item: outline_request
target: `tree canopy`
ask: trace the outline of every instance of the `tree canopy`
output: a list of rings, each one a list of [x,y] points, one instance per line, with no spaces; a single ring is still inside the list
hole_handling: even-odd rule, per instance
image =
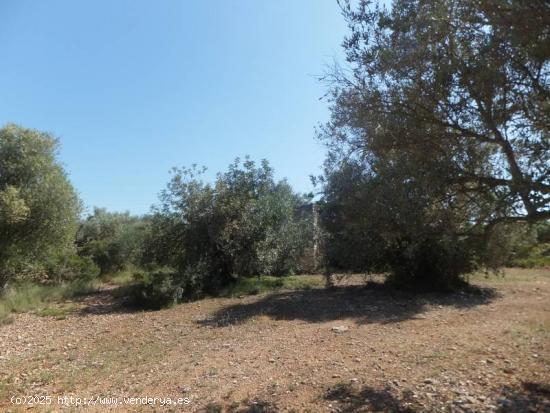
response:
[[[95,207],[93,213],[80,223],[76,236],[76,243],[79,255],[91,258],[99,268],[101,275],[118,271],[123,269],[131,264],[139,264],[143,240],[148,232],[148,222],[147,218],[132,216],[127,212],[122,213],[110,212],[103,208]]]
[[[320,137],[328,144],[329,154],[325,166],[327,213],[324,222],[333,226],[340,219],[346,224],[331,236],[341,240],[355,231],[367,245],[377,237],[385,241],[386,253],[403,250],[403,254],[390,260],[394,264],[408,258],[421,263],[424,249],[433,250],[435,243],[443,249],[459,274],[471,268],[470,261],[484,261],[481,246],[486,244],[492,228],[499,223],[543,220],[550,217],[550,5],[543,1],[526,2],[509,0],[470,1],[460,0],[397,0],[389,7],[365,0],[354,6],[348,1],[341,1],[341,8],[351,30],[343,45],[349,65],[345,68],[336,67],[326,78],[331,82],[331,120],[320,131]],[[345,192],[361,201],[354,209]],[[352,182],[342,178],[351,174],[358,181]],[[456,258],[460,255],[462,264],[458,266]],[[364,257],[373,258],[373,251]]]
[[[53,255],[68,251],[72,248],[80,210],[80,201],[63,168],[57,159],[58,141],[49,134],[10,124],[0,129],[0,285],[17,275],[21,276],[34,271]]]
[[[538,220],[550,217],[550,5],[544,1],[527,2],[504,0],[474,1],[441,0],[437,1],[397,0],[389,10],[363,0],[355,10],[348,1],[342,2],[342,10],[352,32],[343,43],[351,71],[333,71],[332,119],[325,131],[334,151],[342,156],[356,156],[368,162],[370,156],[391,156],[392,152],[415,152],[424,165],[445,161],[446,182],[450,188],[468,196],[470,201],[490,199],[493,206],[478,214],[475,221],[481,224],[508,220]]]
[[[204,183],[200,177],[204,170],[196,167],[192,168],[174,169],[173,177],[160,198],[161,202],[152,218],[151,237],[146,241],[145,257],[149,262],[176,268],[178,282],[188,294],[213,293],[241,277],[265,274],[281,275],[300,270],[301,262],[305,249],[312,243],[310,218],[299,215],[298,210],[309,199],[295,193],[286,181],[274,181],[273,171],[266,160],[257,165],[247,158],[243,163],[238,159],[223,173],[218,174],[214,184]]]

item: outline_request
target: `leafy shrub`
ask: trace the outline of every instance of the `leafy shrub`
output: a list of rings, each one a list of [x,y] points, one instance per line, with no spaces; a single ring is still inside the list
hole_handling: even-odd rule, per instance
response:
[[[511,259],[508,263],[511,266],[525,268],[531,268],[550,267],[550,243],[545,243],[543,244],[539,244],[532,246],[532,247]]]
[[[100,271],[99,268],[90,257],[82,257],[75,254],[68,255],[61,255],[49,260],[46,266],[46,270],[48,274],[48,278],[56,281],[56,282],[80,280],[85,280],[89,281],[97,277]]]
[[[100,208],[95,208],[94,213],[81,222],[76,238],[76,242],[80,256],[91,258],[100,269],[100,275],[112,273],[123,270],[131,264],[137,264],[141,258],[141,249],[148,229],[146,219],[132,216],[128,213],[112,213]]]
[[[511,267],[516,267],[529,268],[550,266],[550,242],[549,233],[550,223],[546,222],[542,222],[532,225],[522,223],[501,225],[494,230],[488,245],[488,249],[495,250],[490,253],[491,256],[496,256],[500,258],[499,263]]]
[[[187,297],[199,297],[205,294],[214,294],[243,277],[249,277],[259,274],[288,274],[300,271],[300,258],[312,241],[311,222],[296,214],[296,210],[307,202],[308,198],[295,194],[285,181],[275,182],[272,170],[266,160],[259,166],[247,159],[243,164],[237,159],[224,174],[218,174],[214,185],[203,183],[199,178],[204,169],[175,169],[173,178],[161,195],[161,202],[151,220],[151,231],[145,241],[144,254],[144,264],[151,265],[168,266],[175,269],[174,279],[182,286]]]
[[[538,223],[535,227],[537,235],[537,242],[542,244],[543,243],[550,243],[550,220],[547,221]]]
[[[414,289],[424,291],[439,291],[452,290],[464,285],[463,276],[472,272],[477,268],[474,256],[469,249],[467,241],[458,239],[454,237],[446,237],[442,236],[435,239],[428,239],[421,243],[416,240],[410,243],[403,242],[388,251],[388,265],[391,270],[391,274],[388,281],[398,287],[408,289]]]
[[[183,294],[183,289],[180,284],[175,281],[174,274],[163,272],[156,272],[154,273],[136,273],[135,276],[136,283],[131,287],[130,294],[130,299],[132,304],[140,308],[155,309],[159,309],[173,305],[181,301]]]
[[[359,162],[350,162],[330,171],[325,178],[321,212],[321,221],[326,233],[323,244],[328,271],[339,270],[369,272],[390,272],[389,281],[395,285],[411,289],[430,290],[446,290],[462,285],[462,277],[478,268],[482,249],[475,240],[459,235],[468,225],[462,211],[449,209],[441,200],[445,198],[444,190],[433,182],[438,178],[425,170],[424,178],[408,179],[409,166],[406,159],[389,167],[378,165],[376,174],[368,172]]]

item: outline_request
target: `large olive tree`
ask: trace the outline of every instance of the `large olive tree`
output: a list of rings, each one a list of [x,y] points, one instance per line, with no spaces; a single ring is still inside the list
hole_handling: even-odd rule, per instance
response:
[[[427,250],[445,238],[445,255],[453,256],[463,246],[482,246],[488,240],[492,228],[501,223],[524,221],[533,222],[550,218],[550,4],[544,1],[486,0],[396,0],[388,7],[376,2],[364,0],[358,2],[340,1],[342,12],[349,25],[350,34],[343,43],[348,63],[346,68],[336,68],[327,77],[331,82],[331,120],[320,132],[329,148],[325,178],[329,180],[327,199],[332,209],[345,204],[334,202],[335,179],[352,164],[370,185],[362,187],[363,203],[357,206],[355,225],[369,223],[360,234],[378,229],[377,236],[391,240],[391,245],[419,234],[421,240],[429,239]],[[414,248],[406,248],[401,257],[418,261]],[[479,249],[465,260],[483,262],[483,253]],[[340,208],[327,219],[345,215]],[[386,207],[376,209],[375,202],[382,202]]]

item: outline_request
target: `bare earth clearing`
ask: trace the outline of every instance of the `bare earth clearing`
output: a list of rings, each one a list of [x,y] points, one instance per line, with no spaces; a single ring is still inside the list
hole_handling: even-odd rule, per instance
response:
[[[243,412],[304,411],[317,412],[394,411],[398,412],[455,411],[550,412],[550,270],[509,270],[505,279],[476,279],[476,284],[485,287],[482,293],[414,296],[355,285],[343,285],[333,291],[318,289],[280,292],[234,299],[209,299],[155,312],[134,312],[119,305],[108,290],[76,300],[69,315],[64,319],[27,314],[15,315],[13,323],[0,327],[0,411],[69,411],[77,408],[58,405],[57,396],[99,397],[189,397],[190,405],[174,407],[124,405],[87,407],[86,411],[228,411]],[[54,397],[51,406],[16,406],[9,401],[12,395],[49,395]]]

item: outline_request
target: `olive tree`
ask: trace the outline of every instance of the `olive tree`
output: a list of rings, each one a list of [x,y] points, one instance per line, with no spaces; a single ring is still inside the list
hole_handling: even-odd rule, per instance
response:
[[[355,6],[349,1],[339,2],[351,32],[343,43],[348,65],[344,68],[337,67],[326,77],[331,83],[331,119],[319,132],[329,149],[325,177],[329,181],[327,199],[332,208],[340,208],[340,216],[347,205],[335,203],[332,194],[340,171],[351,165],[360,172],[364,182],[362,203],[356,206],[353,225],[368,223],[369,231],[360,230],[361,236],[370,238],[373,222],[383,223],[387,230],[373,231],[384,239],[400,240],[397,245],[384,250],[389,253],[404,252],[383,261],[394,266],[394,272],[401,273],[400,262],[408,262],[409,274],[432,272],[441,275],[451,272],[463,273],[473,267],[467,262],[488,263],[483,251],[496,225],[514,222],[536,222],[550,217],[550,30],[550,5],[545,1],[485,0],[396,0],[388,7],[376,2],[361,0]],[[451,259],[443,270],[437,262],[440,257],[430,258],[424,250],[435,250]]]
[[[48,133],[27,129],[13,124],[9,124],[0,129],[0,287],[14,277],[29,277],[37,275],[44,271],[47,263],[64,254],[69,254],[73,246],[80,208],[80,203],[78,197],[57,157],[58,141]]]
[[[175,269],[174,284],[183,288],[188,295],[197,295],[216,292],[239,278],[264,274],[283,275],[300,270],[300,259],[312,240],[310,222],[297,214],[297,208],[309,200],[295,193],[286,181],[274,181],[272,169],[265,160],[259,166],[247,158],[243,163],[237,159],[224,173],[219,173],[213,185],[201,180],[202,168],[174,169],[173,176],[166,189],[161,194],[161,201],[152,217],[150,236],[146,239],[144,256],[147,262]]]
[[[105,209],[96,207],[93,212],[80,223],[76,237],[78,252],[80,256],[91,258],[99,268],[101,275],[122,270],[133,264],[140,264],[142,244],[148,230],[147,218],[132,216],[127,212],[120,213],[116,212],[109,212]]]

